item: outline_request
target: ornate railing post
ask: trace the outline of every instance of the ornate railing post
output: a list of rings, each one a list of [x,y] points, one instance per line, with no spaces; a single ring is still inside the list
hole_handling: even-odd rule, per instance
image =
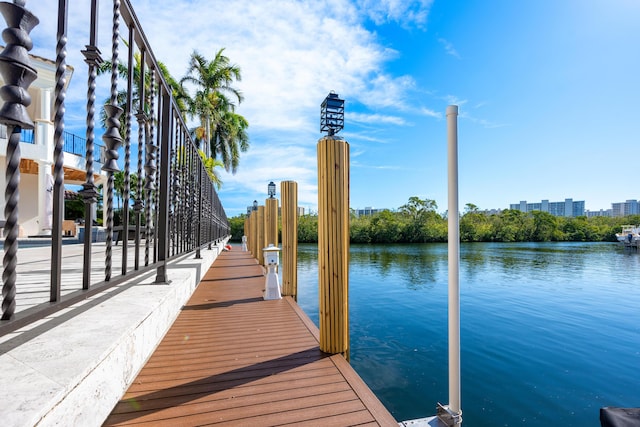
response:
[[[171,110],[171,93],[167,91],[167,87],[159,87],[159,109],[161,121],[161,125],[159,129],[160,169],[158,176],[158,202],[157,206],[158,218],[156,226],[156,239],[158,243],[158,266],[155,283],[168,283],[167,268],[167,263],[169,255],[169,235],[168,231],[169,221],[168,215],[169,207],[170,179],[170,166],[171,122],[172,117]]]
[[[141,49],[140,56],[139,96],[139,103],[136,117],[138,124],[138,144],[137,173],[138,177],[137,184],[137,197],[134,203],[133,207],[136,217],[136,222],[135,254],[134,269],[138,271],[139,267],[141,228],[142,213],[144,208],[143,195],[142,169],[143,165],[143,149],[144,145],[147,120],[147,116],[144,110],[144,103],[146,98],[145,89],[145,69],[146,53],[144,49]]]
[[[37,72],[30,64],[28,52],[32,47],[32,42],[28,34],[40,21],[25,8],[25,1],[16,0],[15,3],[0,3],[0,11],[9,27],[2,32],[6,45],[0,56],[0,71],[6,84],[0,90],[4,104],[0,112],[0,123],[7,126],[8,140],[6,158],[5,221],[5,234],[3,263],[2,320],[9,320],[15,312],[16,274],[19,226],[18,221],[18,209],[21,155],[19,146],[20,142],[21,129],[33,129],[34,125],[25,109],[31,102],[27,89],[37,76]]]
[[[59,0],[58,5],[57,42],[56,49],[55,94],[54,108],[55,112],[54,123],[54,149],[53,156],[54,162],[53,215],[51,253],[50,302],[59,301],[61,296],[62,242],[62,224],[64,204],[64,125],[66,86],[66,70],[67,18],[67,0]]]
[[[152,236],[153,219],[151,205],[152,207],[153,194],[156,189],[155,184],[155,173],[157,169],[156,164],[156,154],[157,148],[154,143],[155,135],[155,78],[155,69],[150,70],[150,111],[147,123],[149,127],[149,132],[147,135],[146,145],[145,178],[145,223],[146,227],[145,240],[145,266],[149,265],[150,255],[150,240]]]
[[[117,105],[117,88],[119,52],[118,47],[119,40],[120,0],[114,0],[113,13],[112,46],[112,57],[111,88],[110,104],[104,106],[107,117],[106,124],[107,128],[102,138],[106,147],[106,162],[101,169],[108,173],[107,184],[107,195],[106,240],[105,263],[105,281],[111,280],[112,260],[113,218],[114,173],[120,170],[116,160],[119,158],[118,150],[122,143],[122,138],[120,134],[120,117],[124,110]]]
[[[203,168],[201,164],[199,164],[198,173],[198,198],[197,202],[198,210],[197,216],[196,235],[196,250],[195,259],[201,259],[201,236],[202,228],[203,200],[202,202],[203,194]]]
[[[80,193],[83,199],[85,207],[83,279],[83,289],[89,289],[90,285],[93,207],[97,200],[98,194],[96,186],[94,182],[94,176],[93,161],[94,163],[95,119],[96,83],[98,66],[103,62],[100,51],[96,45],[97,33],[98,11],[98,0],[92,0],[91,5],[90,32],[89,43],[82,52],[85,57],[85,61],[88,66],[88,75],[86,133],[86,180]]]
[[[122,264],[121,269],[122,275],[126,275],[127,270],[128,252],[129,218],[130,183],[131,134],[133,111],[134,72],[134,48],[135,44],[134,35],[134,26],[129,26],[128,57],[128,71],[127,86],[126,109],[126,123],[125,146],[124,173],[123,205],[122,218],[122,253]]]

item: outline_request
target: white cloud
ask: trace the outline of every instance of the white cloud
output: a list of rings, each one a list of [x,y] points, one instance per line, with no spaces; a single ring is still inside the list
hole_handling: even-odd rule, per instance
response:
[[[362,12],[378,25],[388,22],[396,22],[403,26],[411,26],[415,25],[423,28],[426,24],[429,10],[434,0],[420,0],[416,1],[396,0],[359,0],[357,3]]]
[[[195,49],[210,59],[219,48],[226,47],[225,54],[242,69],[242,81],[235,84],[246,96],[238,110],[250,123],[251,150],[241,157],[240,167],[236,176],[223,174],[224,187],[221,196],[233,193],[264,193],[269,180],[294,179],[299,181],[300,200],[306,202],[316,200],[315,142],[319,136],[319,109],[322,101],[332,89],[349,102],[356,102],[366,108],[410,111],[407,94],[415,89],[415,81],[409,76],[393,75],[385,70],[387,62],[397,56],[397,52],[382,45],[374,32],[368,31],[363,24],[367,18],[377,22],[396,22],[402,25],[425,26],[431,1],[365,0],[353,2],[346,0],[308,1],[282,0],[237,0],[231,5],[221,0],[130,0],[157,59],[165,64],[177,79],[184,75],[190,55]],[[74,125],[80,130],[84,124],[86,97],[87,67],[80,52],[88,42],[89,1],[71,2],[69,9],[69,39],[67,63],[76,68],[67,96],[67,111],[75,111],[67,117],[67,126],[75,126],[68,120],[73,117],[81,121]],[[33,32],[36,47],[32,53],[55,59],[55,14],[58,6],[55,0],[32,1],[26,3],[43,22]],[[111,58],[111,3],[102,1],[100,5],[99,44],[104,60]],[[349,118],[365,123],[406,124],[404,118],[391,114],[358,115],[354,113]],[[97,100],[100,104],[108,95],[109,76],[100,76]],[[125,47],[120,44],[121,61],[126,53]],[[126,27],[121,25],[121,37],[126,37]]]
[[[406,121],[403,117],[377,114],[350,113],[347,113],[345,118],[350,121],[358,123],[379,124],[391,124],[401,126],[406,124]]]
[[[424,107],[420,109],[420,114],[422,114],[426,116],[437,118],[439,119],[442,118],[442,113]]]
[[[456,105],[460,106],[465,104],[469,101],[465,99],[461,99],[454,95],[448,95],[444,97],[444,100],[450,105]]]
[[[446,52],[446,53],[459,59],[461,59],[460,55],[459,54],[455,48],[452,43],[443,38],[438,38],[438,42],[442,44]]]

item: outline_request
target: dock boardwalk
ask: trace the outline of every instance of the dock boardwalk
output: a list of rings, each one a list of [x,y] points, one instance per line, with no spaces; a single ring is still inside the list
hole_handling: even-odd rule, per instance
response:
[[[397,422],[364,383],[342,356],[322,353],[319,349],[319,331],[291,297],[268,301],[263,301],[264,281],[263,270],[249,252],[228,251],[221,254],[203,278],[199,286],[142,370],[105,422],[105,426],[120,425],[178,426],[199,425],[236,426],[398,426]]]

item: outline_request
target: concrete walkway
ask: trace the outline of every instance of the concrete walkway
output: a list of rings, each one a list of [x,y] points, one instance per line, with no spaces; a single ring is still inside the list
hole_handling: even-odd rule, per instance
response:
[[[115,286],[29,326],[0,338],[0,397],[3,426],[97,426],[101,425],[165,333],[223,247],[223,242],[211,250],[202,250],[202,259],[195,260],[193,254],[172,263],[168,267],[169,284],[155,284],[155,271]],[[20,250],[18,260],[17,303],[21,310],[47,300],[50,269],[49,248],[26,248]],[[63,250],[63,294],[81,289],[82,249],[80,245],[64,245]],[[96,281],[103,281],[104,255],[104,244],[95,244],[92,273]],[[114,247],[114,261],[118,258],[118,247]],[[114,272],[119,272],[119,266],[114,262]]]

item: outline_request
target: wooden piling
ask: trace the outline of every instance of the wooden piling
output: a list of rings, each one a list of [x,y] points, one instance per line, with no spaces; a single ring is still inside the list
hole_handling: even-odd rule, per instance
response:
[[[266,246],[266,227],[265,222],[266,218],[265,213],[265,206],[258,206],[257,217],[257,255],[256,257],[260,265],[264,265],[264,257],[263,250]]]
[[[317,145],[318,165],[318,237],[320,350],[329,353],[341,353],[349,360],[348,286],[349,236],[349,146],[347,142],[334,136],[326,136],[319,140]]]
[[[297,302],[297,262],[298,236],[297,229],[298,223],[297,182],[293,181],[282,181],[281,185],[282,209],[281,208],[282,226],[282,294],[285,296],[292,296]]]
[[[269,244],[273,244],[274,246],[278,246],[278,199],[274,198],[269,198],[265,200],[266,224],[266,248]]]
[[[250,244],[250,251],[254,258],[258,258],[256,249],[258,245],[257,241],[258,231],[257,222],[258,218],[258,214],[257,210],[252,211],[250,218],[250,234],[249,238]]]

